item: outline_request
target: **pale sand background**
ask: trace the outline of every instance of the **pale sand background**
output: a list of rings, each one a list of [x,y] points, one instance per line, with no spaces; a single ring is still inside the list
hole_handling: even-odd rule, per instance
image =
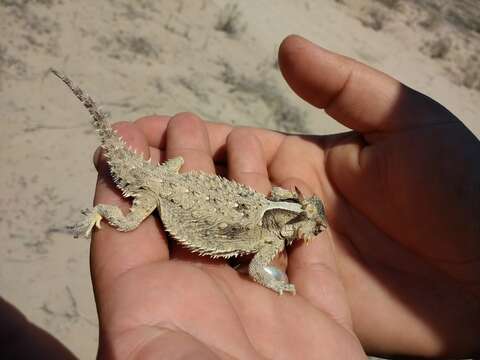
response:
[[[51,66],[62,69],[92,94],[116,120],[130,120],[151,113],[170,114],[182,111],[193,111],[206,119],[295,131],[325,133],[343,130],[334,121],[296,98],[284,83],[276,66],[276,51],[281,40],[290,33],[300,34],[330,49],[356,58],[388,73],[443,103],[478,134],[478,105],[480,101],[479,46],[480,18],[477,0],[448,1],[428,0],[420,7],[407,0],[239,1],[134,1],[0,0],[0,157],[0,296],[14,304],[33,321],[59,338],[82,359],[94,358],[97,344],[97,322],[88,270],[88,240],[72,240],[64,227],[79,218],[79,210],[90,205],[95,178],[90,156],[98,143],[89,126],[87,113],[59,81],[46,73]]]

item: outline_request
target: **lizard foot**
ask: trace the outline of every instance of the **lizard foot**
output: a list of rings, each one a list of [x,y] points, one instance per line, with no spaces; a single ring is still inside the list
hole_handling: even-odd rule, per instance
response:
[[[101,227],[100,223],[103,217],[94,209],[87,209],[82,211],[84,218],[78,223],[68,228],[73,232],[74,237],[77,238],[82,235],[89,237],[92,231],[93,227],[100,229]]]
[[[298,193],[279,187],[273,186],[271,190],[271,192],[268,198],[273,201],[278,201],[295,200],[299,200],[299,196]]]
[[[273,282],[269,285],[271,289],[278,293],[280,295],[281,295],[285,292],[288,292],[293,294],[294,295],[296,294],[296,290],[294,284],[276,281],[274,282]]]
[[[296,290],[294,285],[288,282],[288,278],[286,274],[282,271],[276,267],[272,266],[266,266],[262,269],[266,272],[265,273],[269,274],[269,281],[264,285],[277,292],[280,296],[285,292],[289,292],[294,295],[296,294]]]

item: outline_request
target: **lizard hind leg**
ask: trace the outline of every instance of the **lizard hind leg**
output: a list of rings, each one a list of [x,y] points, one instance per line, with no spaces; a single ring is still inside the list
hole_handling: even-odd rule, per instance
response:
[[[274,241],[265,244],[254,256],[249,265],[249,274],[252,279],[258,283],[276,292],[281,295],[285,292],[290,292],[295,294],[295,286],[288,282],[288,277],[282,270],[272,265],[271,262],[284,248],[285,244],[283,240],[275,237]]]
[[[104,219],[112,226],[118,230],[124,232],[131,231],[138,227],[143,220],[156,208],[157,204],[153,198],[149,197],[137,197],[134,200],[131,208],[127,215],[124,215],[121,209],[115,205],[99,204],[91,209],[83,211],[84,216],[83,220],[69,228],[73,231],[75,238],[83,235],[87,237],[90,235],[94,227],[100,229],[101,227],[101,220]]]

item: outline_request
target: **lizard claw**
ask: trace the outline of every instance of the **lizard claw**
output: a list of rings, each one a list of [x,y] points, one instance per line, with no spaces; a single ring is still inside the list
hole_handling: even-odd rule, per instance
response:
[[[284,292],[288,292],[292,294],[292,295],[296,295],[296,289],[294,285],[290,283],[278,283],[280,284],[275,284],[273,290],[277,292],[279,295],[283,295]]]
[[[289,292],[295,295],[296,293],[295,286],[288,282],[288,278],[285,272],[279,269],[274,266],[266,266],[263,268],[265,273],[269,274],[270,278],[264,285],[270,288],[276,292],[281,295],[285,292]]]
[[[100,214],[96,213],[95,227],[98,229],[101,229],[101,224],[102,216]]]
[[[83,216],[84,214],[84,219],[79,222],[73,226],[68,228],[73,232],[75,239],[82,235],[88,238],[90,235],[94,227],[100,230],[102,217],[95,209],[87,209],[82,211]]]

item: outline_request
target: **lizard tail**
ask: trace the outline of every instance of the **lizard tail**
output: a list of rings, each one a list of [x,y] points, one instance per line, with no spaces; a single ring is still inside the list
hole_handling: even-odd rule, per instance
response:
[[[51,72],[61,80],[63,81],[89,112],[91,116],[91,122],[97,133],[103,145],[109,140],[113,139],[118,138],[118,136],[109,123],[107,119],[107,114],[100,110],[93,99],[84,91],[75,84],[63,73],[57,70],[52,68]]]
[[[139,184],[139,178],[146,178],[149,170],[153,169],[150,160],[144,160],[143,155],[138,154],[129,147],[126,144],[111,126],[107,118],[107,114],[98,108],[94,100],[84,91],[75,84],[63,73],[54,69],[50,69],[52,73],[65,83],[90,113],[91,117],[91,122],[99,137],[107,159],[113,179],[119,189],[123,192],[124,196],[130,196],[130,189],[132,189],[132,184]],[[134,174],[125,168],[126,164],[130,164],[131,167],[138,169]]]

